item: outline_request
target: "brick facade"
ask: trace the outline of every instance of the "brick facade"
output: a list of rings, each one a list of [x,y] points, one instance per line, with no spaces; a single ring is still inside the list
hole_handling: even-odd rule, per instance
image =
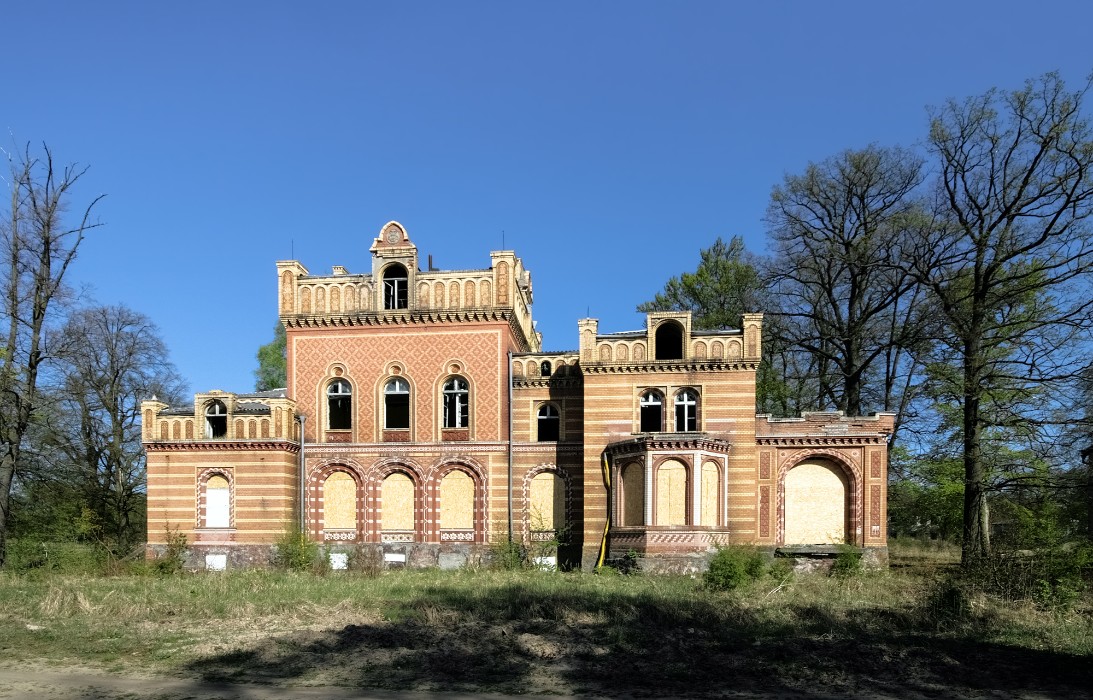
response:
[[[820,532],[824,539],[875,548],[885,547],[887,444],[893,417],[851,418],[828,413],[781,421],[755,415],[755,373],[761,357],[762,314],[744,314],[739,330],[693,330],[689,313],[652,312],[643,331],[600,335],[595,318],[578,321],[578,351],[545,353],[531,319],[532,277],[512,251],[492,252],[488,269],[456,271],[419,270],[416,248],[398,222],[389,222],[374,240],[372,271],[356,275],[336,266],[331,275],[313,275],[297,261],[277,262],[279,313],[287,334],[288,384],[284,390],[254,394],[200,393],[190,407],[173,407],[151,400],[142,406],[148,465],[149,548],[163,548],[170,530],[186,535],[200,567],[202,553],[228,555],[229,566],[260,563],[288,525],[299,522],[310,537],[329,546],[381,545],[392,561],[427,564],[475,561],[489,543],[511,536],[525,542],[550,541],[564,564],[586,567],[633,551],[651,558],[702,554],[718,543],[822,544],[786,542],[786,532]]]

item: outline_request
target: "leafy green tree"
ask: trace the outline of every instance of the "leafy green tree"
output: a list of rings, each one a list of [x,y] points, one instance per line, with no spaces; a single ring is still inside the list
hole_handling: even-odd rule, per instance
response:
[[[753,258],[747,251],[741,238],[735,235],[727,244],[720,236],[711,247],[700,251],[700,262],[696,271],[672,278],[667,282],[663,291],[656,294],[654,299],[637,306],[638,312],[667,311],[692,311],[695,328],[703,329],[738,328],[742,313],[761,309],[760,297],[764,287]]]
[[[257,352],[258,367],[255,371],[256,390],[263,391],[287,387],[287,339],[284,325],[278,321],[275,326],[274,333],[274,339],[269,343],[260,346]]]
[[[935,220],[901,251],[910,271],[933,295],[937,315],[944,323],[945,359],[956,370],[951,380],[960,416],[959,435],[964,472],[962,560],[966,566],[990,553],[987,495],[992,480],[993,430],[1003,429],[1022,440],[1044,425],[1078,368],[1088,362],[1088,337],[1093,327],[1093,297],[1089,286],[1093,265],[1093,240],[1087,225],[1093,210],[1093,137],[1081,106],[1091,84],[1069,92],[1058,74],[1048,74],[1013,91],[994,90],[961,102],[951,101],[932,112],[929,146],[937,164]]]

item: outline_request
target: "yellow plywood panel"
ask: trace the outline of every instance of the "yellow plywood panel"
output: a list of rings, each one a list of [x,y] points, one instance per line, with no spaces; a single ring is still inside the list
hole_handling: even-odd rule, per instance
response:
[[[622,475],[623,504],[622,511],[622,526],[644,525],[644,470],[642,464],[632,463],[624,468]]]
[[[560,530],[565,528],[565,488],[564,481],[556,474],[549,472],[543,472],[533,477],[530,492],[529,526],[531,530]]]
[[[821,462],[805,462],[793,468],[787,473],[785,481],[785,544],[840,544],[846,542],[846,530],[848,490],[844,475],[834,466]]]
[[[686,506],[687,488],[686,467],[680,462],[673,460],[662,463],[657,471],[657,498],[655,520],[656,524],[662,526],[686,525]]]
[[[357,507],[356,483],[350,475],[344,472],[334,472],[326,480],[323,487],[324,521],[324,529],[356,529],[357,525],[356,515]]]
[[[718,507],[719,501],[718,496],[720,488],[719,477],[719,470],[713,462],[706,462],[702,467],[702,477],[701,490],[702,494],[701,525],[713,527],[718,525]]]
[[[209,478],[206,483],[206,489],[228,489],[229,485],[227,480],[224,476],[218,475],[214,475]]]
[[[464,472],[459,470],[453,470],[443,478],[440,488],[440,529],[473,529],[474,521],[473,515],[474,501],[474,480]]]
[[[414,482],[405,474],[395,472],[384,479],[382,489],[382,530],[414,530]]]

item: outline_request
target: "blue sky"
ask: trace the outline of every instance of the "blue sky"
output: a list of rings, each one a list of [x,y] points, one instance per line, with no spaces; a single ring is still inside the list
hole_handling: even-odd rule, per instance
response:
[[[514,248],[533,273],[535,313],[548,350],[576,347],[576,320],[590,313],[607,332],[641,327],[636,309],[676,274],[696,267],[699,250],[721,236],[741,235],[756,253],[765,248],[764,214],[772,185],[811,162],[871,143],[912,146],[926,135],[928,107],[1057,70],[1076,88],[1093,69],[1093,4],[1086,2],[723,2],[492,3],[240,2],[7,2],[0,11],[6,67],[0,101],[3,146],[47,141],[59,161],[90,164],[72,206],[106,192],[97,214],[106,225],[86,239],[70,281],[102,303],[124,303],[155,320],[177,366],[193,390],[252,388],[256,346],[270,339],[276,316],[275,260],[295,257],[315,273],[343,264],[353,273],[370,269],[368,248],[382,225],[393,218],[406,226],[421,255],[445,269],[486,268],[492,249]]]

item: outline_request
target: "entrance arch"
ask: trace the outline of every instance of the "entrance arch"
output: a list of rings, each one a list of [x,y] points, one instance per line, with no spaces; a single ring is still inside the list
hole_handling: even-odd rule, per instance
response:
[[[784,479],[784,545],[844,544],[853,542],[850,526],[851,516],[851,482],[840,466],[826,459],[808,458],[786,471]]]

